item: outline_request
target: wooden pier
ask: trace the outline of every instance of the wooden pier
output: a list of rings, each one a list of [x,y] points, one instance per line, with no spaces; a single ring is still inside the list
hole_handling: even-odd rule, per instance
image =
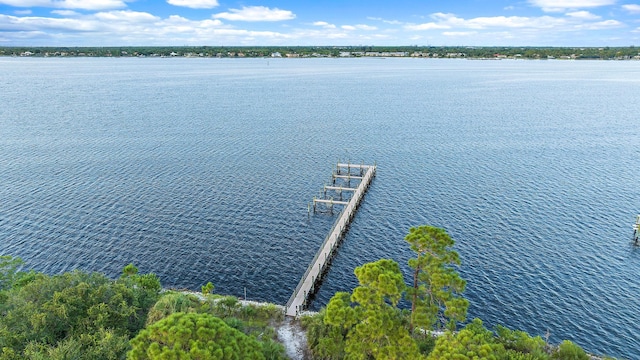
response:
[[[347,201],[339,201],[331,199],[314,199],[314,212],[317,203],[324,203],[332,208],[334,204],[344,206],[338,217],[315,256],[308,267],[286,305],[284,313],[288,316],[296,316],[306,307],[308,299],[315,291],[315,287],[331,260],[355,213],[361,200],[375,175],[377,165],[351,164],[338,163],[336,170],[333,174],[333,184],[335,185],[336,179],[343,179],[343,181],[360,180],[359,184],[356,188],[331,186],[324,186],[324,192],[326,198],[326,190],[341,191],[353,191],[351,198]],[[356,169],[360,172],[357,176],[351,175],[351,169]],[[346,175],[342,174],[346,168]]]

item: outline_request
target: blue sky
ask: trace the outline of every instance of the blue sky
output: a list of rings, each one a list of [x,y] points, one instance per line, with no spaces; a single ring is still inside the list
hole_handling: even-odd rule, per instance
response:
[[[149,45],[355,45],[542,46],[621,46],[640,45],[640,0],[621,1],[615,0],[465,0],[461,1],[351,0],[298,1],[286,0],[0,0],[0,46],[106,46]]]

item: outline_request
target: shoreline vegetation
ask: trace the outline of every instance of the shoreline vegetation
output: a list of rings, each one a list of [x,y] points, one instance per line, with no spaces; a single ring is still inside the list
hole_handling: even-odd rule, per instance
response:
[[[486,60],[519,59],[542,60],[554,59],[563,60],[640,60],[640,49],[634,46],[624,47],[487,47],[451,46],[342,46],[147,46],[97,47],[0,47],[0,56],[11,57],[111,57],[115,58],[132,57],[159,57],[218,58],[386,58],[444,58]]]
[[[579,345],[567,340],[552,345],[547,337],[535,336],[499,325],[492,330],[486,329],[480,319],[467,320],[468,300],[463,297],[466,282],[456,270],[461,264],[452,240],[444,229],[428,226],[410,228],[405,239],[416,257],[409,260],[412,280],[408,285],[398,263],[391,259],[382,259],[359,266],[353,271],[360,284],[350,292],[337,292],[320,312],[306,312],[295,318],[286,317],[284,307],[276,304],[241,300],[236,297],[215,294],[212,282],[202,286],[200,293],[187,290],[163,289],[156,274],[139,274],[133,263],[125,266],[119,279],[109,279],[103,274],[76,270],[58,275],[49,275],[32,271],[23,271],[23,260],[9,256],[0,256],[0,360],[127,359],[212,359],[233,358],[267,360],[293,359],[298,360],[330,359],[515,360],[610,360],[614,358],[589,355]],[[411,309],[401,309],[397,305],[402,298],[411,304]]]

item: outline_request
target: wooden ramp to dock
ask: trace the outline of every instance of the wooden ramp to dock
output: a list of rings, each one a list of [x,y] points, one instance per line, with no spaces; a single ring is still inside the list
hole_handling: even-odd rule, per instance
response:
[[[333,206],[335,204],[344,206],[337,219],[297,286],[290,298],[285,307],[285,314],[288,316],[296,316],[306,307],[308,299],[314,292],[316,283],[319,281],[325,269],[331,260],[339,244],[339,241],[347,230],[349,224],[356,212],[360,202],[375,175],[376,165],[363,165],[338,163],[336,171],[333,175],[334,185],[336,178],[360,180],[359,185],[355,188],[329,187],[325,187],[325,189],[344,191],[354,191],[349,201],[335,201],[331,199],[314,199],[314,210],[316,202],[323,203]],[[351,176],[351,169],[359,169],[362,176]],[[346,175],[342,175],[343,169],[347,169]]]

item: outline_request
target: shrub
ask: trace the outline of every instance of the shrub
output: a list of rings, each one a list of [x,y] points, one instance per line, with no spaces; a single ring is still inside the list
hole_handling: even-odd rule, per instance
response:
[[[532,359],[538,359],[542,360],[550,358],[545,352],[546,342],[540,336],[532,337],[527,333],[523,331],[511,330],[498,324],[496,328],[497,337],[497,341],[503,345],[508,350],[512,350],[508,353],[513,354],[517,353],[526,354],[530,354]],[[522,358],[526,359],[527,357]]]
[[[181,293],[166,293],[157,301],[149,311],[146,323],[148,325],[158,321],[176,312],[185,312],[183,313],[197,312],[197,310],[201,305],[199,299],[193,295]]]
[[[589,360],[589,357],[583,349],[579,346],[571,341],[565,340],[558,347],[553,353],[551,357],[552,359],[567,360]]]
[[[193,358],[255,359],[260,360],[264,359],[261,344],[254,339],[227,325],[220,319],[209,314],[181,313],[175,313],[143,329],[131,342],[132,349],[127,355],[127,359],[148,359]]]

